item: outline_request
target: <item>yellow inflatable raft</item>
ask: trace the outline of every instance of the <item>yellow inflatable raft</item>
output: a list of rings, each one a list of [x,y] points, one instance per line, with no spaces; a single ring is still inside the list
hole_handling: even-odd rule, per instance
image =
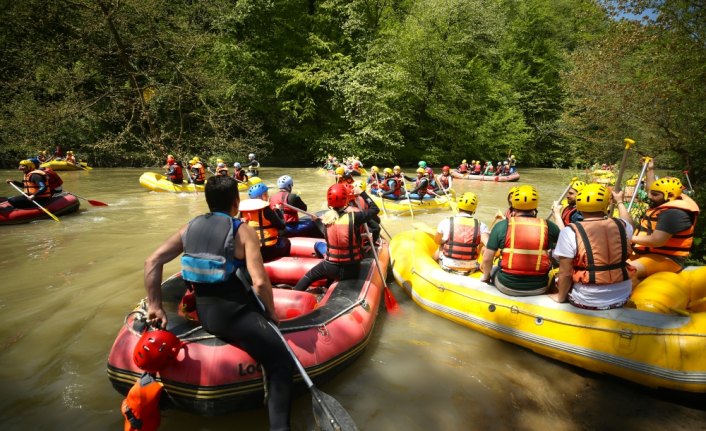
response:
[[[142,186],[150,190],[158,192],[187,193],[200,192],[204,192],[204,185],[195,185],[185,180],[180,184],[175,184],[168,180],[167,177],[157,173],[151,172],[145,172],[140,177],[139,181]],[[251,184],[255,184],[262,181],[259,177],[252,177],[245,183],[238,183],[238,191],[247,191]]]
[[[70,163],[64,160],[53,160],[41,164],[40,167],[45,168],[49,168],[55,171],[67,171],[88,170],[92,170],[93,168],[88,166],[86,162],[80,161],[78,164]]]
[[[649,387],[701,393],[706,392],[706,313],[696,312],[706,308],[706,267],[667,276],[661,285],[657,280],[651,281],[662,289],[648,289],[647,278],[638,288],[635,300],[640,309],[626,308],[602,311],[583,310],[566,303],[560,305],[545,295],[529,297],[512,297],[502,294],[493,286],[479,281],[480,274],[463,276],[444,272],[432,258],[436,246],[431,236],[418,229],[397,234],[391,241],[390,250],[393,272],[397,281],[419,306],[431,312],[496,338],[514,343],[544,355],[591,371],[613,375]],[[675,277],[684,279],[680,289],[670,287]],[[676,307],[692,307],[693,313]],[[684,289],[690,290],[685,301]]]
[[[417,199],[405,199],[397,200],[383,199],[375,195],[371,195],[372,199],[380,209],[381,214],[387,213],[387,214],[404,216],[411,214],[411,211],[415,213],[420,212],[428,213],[445,209],[449,209],[451,205],[455,205],[453,198],[444,196],[438,196],[422,200],[421,202]]]

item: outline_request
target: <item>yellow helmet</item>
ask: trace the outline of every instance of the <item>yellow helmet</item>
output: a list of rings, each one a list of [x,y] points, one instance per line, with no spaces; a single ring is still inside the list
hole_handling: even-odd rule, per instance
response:
[[[467,163],[467,160],[465,159],[463,159],[461,163],[463,164]]]
[[[357,187],[361,188],[364,192],[365,190],[366,192],[367,184],[365,181],[357,180],[353,183],[353,188]]]
[[[259,177],[254,176],[249,179],[248,182],[251,186],[260,183],[262,183],[262,179]]]
[[[335,174],[341,176],[343,176],[345,173],[345,168],[343,167],[337,167],[335,171]]]
[[[465,192],[457,201],[459,209],[464,211],[471,212],[475,212],[477,207],[478,201],[477,195],[472,192]]]
[[[511,199],[511,198],[514,194],[519,188],[521,186],[513,186],[508,192],[507,199]]]
[[[649,190],[652,191],[660,192],[664,194],[664,199],[668,201],[679,198],[681,195],[683,187],[680,180],[678,178],[670,177],[665,177],[657,180],[653,182],[650,186]],[[669,196],[671,193],[671,197]]]
[[[629,186],[635,186],[637,185],[638,175],[636,174],[626,181],[626,185]]]
[[[576,180],[574,181],[573,181],[570,187],[571,188],[575,190],[576,190],[577,193],[581,191],[586,185],[586,184],[584,181]]]
[[[73,155],[74,154],[73,151],[67,151],[68,156],[69,155]]]
[[[224,160],[220,158],[219,157],[216,161],[217,164],[224,163]]]
[[[418,173],[424,174],[425,173],[425,169],[420,167],[415,171]]]
[[[511,200],[512,208],[520,210],[533,210],[537,209],[538,205],[539,198],[538,193],[534,186],[528,185],[522,185],[514,192]]]
[[[384,168],[383,172],[384,174],[388,174],[392,175],[393,174],[393,170],[390,168]]]
[[[35,169],[36,167],[34,163],[30,160],[26,159],[19,162],[19,165],[22,166],[26,166],[31,170]]]
[[[194,156],[192,160],[195,162],[200,162],[200,160],[201,162],[200,157],[196,156]]]
[[[576,207],[579,211],[586,212],[606,212],[610,201],[610,196],[607,189],[603,185],[596,183],[590,183],[592,184],[585,185],[579,192],[576,198]]]
[[[377,173],[379,172],[379,168],[376,166],[372,166],[371,168],[371,172],[373,173]]]

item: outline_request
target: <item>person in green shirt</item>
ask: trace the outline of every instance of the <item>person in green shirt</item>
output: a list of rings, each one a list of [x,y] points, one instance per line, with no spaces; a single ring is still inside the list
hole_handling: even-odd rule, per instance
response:
[[[512,216],[495,224],[490,234],[483,256],[481,267],[483,274],[480,281],[493,283],[499,291],[511,296],[531,296],[545,293],[550,283],[549,273],[552,266],[549,252],[556,244],[560,231],[559,227],[554,223],[537,217],[538,193],[532,185],[524,185],[517,188],[511,198]],[[501,250],[500,260],[497,266],[493,266],[493,260],[498,250]]]

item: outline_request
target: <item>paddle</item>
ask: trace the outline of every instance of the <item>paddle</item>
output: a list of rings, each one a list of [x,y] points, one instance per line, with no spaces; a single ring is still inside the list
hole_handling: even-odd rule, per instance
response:
[[[648,165],[651,159],[650,157],[644,157],[643,160],[644,161],[643,166],[637,181],[630,201],[627,207],[627,211],[629,212],[635,200],[637,195],[643,179]]]
[[[390,289],[386,281],[385,276],[382,271],[380,262],[375,245],[373,239],[372,235],[367,225],[368,224],[363,224],[366,234],[372,246],[371,248],[372,250],[376,265],[384,287],[384,300],[387,312],[391,314],[396,314],[399,310],[399,306]]]
[[[624,138],[625,147],[618,174],[615,186],[615,191],[621,191],[621,186],[622,180],[625,169],[626,161],[629,149],[635,144],[635,141],[629,138]],[[613,213],[615,205],[614,203],[611,203],[607,214],[611,215]]]
[[[573,177],[558,199],[554,202],[556,202],[560,203],[565,196],[568,192],[574,182],[578,180],[578,177]],[[551,210],[550,208],[550,214],[546,217],[547,221],[553,214],[553,205]]]
[[[403,185],[406,195],[406,197],[410,211],[411,218],[413,221],[414,217],[413,209],[412,205],[411,200],[409,196],[409,192],[406,185],[406,181],[403,174],[400,174],[402,179]]]
[[[381,202],[381,204],[384,216],[387,220],[388,216],[388,214],[385,207],[385,201],[384,203],[385,198],[383,196],[383,192],[382,190],[378,190],[378,197],[380,198]]]
[[[61,221],[53,214],[48,210],[38,203],[36,201],[29,199],[29,196],[23,192],[23,190],[18,187],[13,183],[9,181],[8,185],[9,184],[18,191],[35,205],[52,218],[57,222]]]
[[[690,180],[688,173],[688,170],[684,170],[683,173],[684,174],[686,179],[689,186],[690,192],[693,193],[693,187]]]
[[[340,403],[331,396],[317,389],[296,355],[293,351],[277,326],[271,320],[267,319],[268,323],[281,340],[291,356],[301,375],[305,383],[312,393],[312,400],[314,417],[318,426],[321,430],[344,431],[359,431],[350,414],[342,407]],[[256,295],[254,296],[263,310],[266,310],[260,298]]]
[[[76,197],[77,198],[85,200],[90,204],[93,206],[108,206],[108,204],[100,201],[87,199],[87,198],[82,197],[71,192],[65,192],[72,195]]]
[[[293,206],[285,202],[282,202],[282,205],[290,209],[301,212],[302,213],[309,216],[313,220],[315,220],[319,218],[316,214],[309,212],[299,208]]]
[[[193,184],[194,182],[191,176],[189,170],[190,168],[187,162],[185,165],[184,163],[185,168],[183,168],[183,171],[186,172],[187,176],[189,180],[189,184]]]
[[[414,222],[413,224],[412,222],[413,229],[414,228],[432,236],[435,236],[437,232],[428,226],[426,223],[422,222]]]

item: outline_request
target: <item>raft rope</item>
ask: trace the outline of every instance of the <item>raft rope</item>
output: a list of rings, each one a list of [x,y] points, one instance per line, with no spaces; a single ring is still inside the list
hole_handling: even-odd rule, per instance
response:
[[[499,307],[508,309],[513,313],[525,315],[534,318],[536,322],[549,322],[562,325],[617,334],[621,336],[625,336],[629,337],[639,335],[679,336],[686,337],[706,337],[706,333],[687,333],[660,331],[634,331],[630,329],[616,329],[606,328],[589,325],[572,323],[556,319],[548,318],[538,314],[523,310],[515,305],[509,306],[478,298],[468,294],[438,284],[428,279],[412,267],[411,272],[438,289],[443,292],[447,291],[477,302],[483,303],[493,307]]]

